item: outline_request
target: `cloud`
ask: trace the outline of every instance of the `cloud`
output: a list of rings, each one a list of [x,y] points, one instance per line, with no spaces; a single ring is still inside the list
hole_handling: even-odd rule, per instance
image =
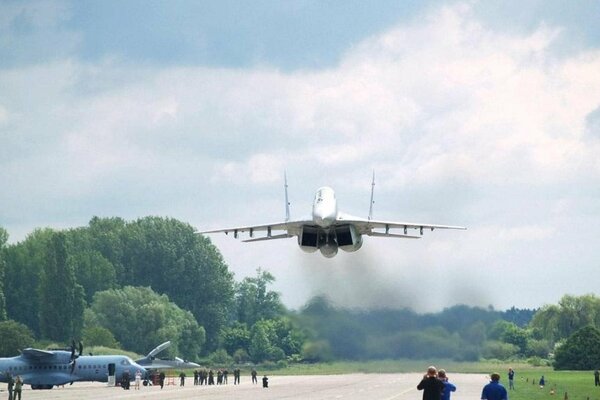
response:
[[[487,271],[502,270],[522,275],[520,263],[527,259],[530,273],[542,273],[551,265],[585,276],[595,259],[593,238],[600,234],[596,209],[600,171],[597,113],[600,106],[600,50],[590,49],[560,58],[552,44],[563,35],[564,28],[541,24],[530,33],[506,33],[491,29],[477,18],[467,3],[443,7],[356,43],[342,55],[338,64],[325,69],[284,72],[267,65],[239,69],[144,65],[110,56],[96,62],[78,60],[71,40],[53,61],[20,67],[4,67],[0,76],[0,155],[0,186],[12,188],[0,194],[0,219],[14,236],[12,226],[19,226],[21,239],[26,232],[19,220],[31,221],[29,226],[85,224],[92,215],[118,215],[128,218],[151,214],[169,214],[202,226],[260,223],[282,218],[282,170],[287,169],[294,215],[307,213],[314,188],[324,184],[335,187],[342,210],[366,216],[371,169],[377,172],[376,211],[378,218],[468,225],[469,232],[432,232],[419,241],[404,242],[369,240],[357,255],[343,255],[335,262],[300,254],[294,243],[249,245],[231,241],[217,242],[233,270],[254,271],[258,262],[281,278],[284,298],[297,307],[311,293],[329,289],[331,281],[350,283],[335,292],[334,301],[355,306],[357,296],[370,306],[391,298],[390,303],[416,305],[414,298],[430,294],[438,305],[456,301],[508,304],[504,292],[529,284],[509,278],[495,282]],[[558,228],[572,225],[575,221],[586,230],[580,245]],[[563,279],[558,279],[543,297],[519,300],[527,307],[555,296]],[[303,265],[290,280],[285,264]],[[497,284],[499,294],[489,294],[480,288]],[[377,274],[364,269],[378,258]],[[372,285],[360,285],[365,274],[373,277]],[[579,254],[576,268],[570,264],[574,253]],[[446,275],[451,286],[438,283]],[[55,29],[66,34],[59,23]]]

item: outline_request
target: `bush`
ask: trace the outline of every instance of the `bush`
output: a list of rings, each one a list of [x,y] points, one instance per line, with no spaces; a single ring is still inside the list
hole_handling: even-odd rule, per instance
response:
[[[216,365],[227,365],[231,364],[233,360],[227,353],[225,349],[217,349],[216,351],[212,353],[209,357],[211,364]]]
[[[598,360],[600,360],[600,331],[592,326],[588,326],[580,329],[571,335],[561,346],[556,349],[554,367],[558,370],[590,370],[598,368]]]
[[[493,359],[506,360],[512,357],[518,353],[519,349],[516,345],[502,342],[498,341],[487,341],[484,345],[482,350],[482,354],[484,358],[489,359]]]
[[[33,334],[27,326],[18,322],[11,320],[0,322],[0,357],[7,357],[18,355],[20,350],[31,346],[34,342]]]
[[[307,342],[303,345],[302,352],[302,357],[305,361],[313,363],[315,362],[332,361],[332,354],[331,347],[328,342],[324,340],[319,341],[313,341]]]
[[[99,327],[84,328],[82,336],[83,343],[87,346],[101,346],[113,348],[119,348],[120,346],[114,337],[111,331],[103,327]]]

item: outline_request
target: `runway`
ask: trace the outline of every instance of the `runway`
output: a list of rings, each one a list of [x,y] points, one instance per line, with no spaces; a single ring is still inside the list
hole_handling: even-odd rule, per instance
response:
[[[162,390],[158,387],[143,387],[139,390],[132,389],[127,391],[117,387],[109,387],[101,383],[76,383],[71,386],[49,390],[31,390],[27,385],[23,391],[23,400],[40,399],[48,400],[55,399],[87,400],[126,399],[161,399],[170,400],[196,398],[220,400],[243,399],[262,399],[266,400],[295,399],[314,400],[337,399],[351,400],[366,399],[389,400],[412,400],[421,398],[421,393],[415,388],[423,375],[416,373],[400,374],[357,374],[306,376],[269,376],[269,388],[263,389],[259,378],[259,384],[253,385],[250,381],[250,377],[243,376],[240,385],[233,385],[233,378],[228,385],[212,386],[193,386],[193,379],[187,378],[185,386],[167,385]],[[450,381],[457,386],[456,397],[465,400],[471,399],[476,400],[480,398],[482,386],[489,381],[487,376],[482,374],[449,374]],[[3,384],[1,396],[7,395],[5,386]]]

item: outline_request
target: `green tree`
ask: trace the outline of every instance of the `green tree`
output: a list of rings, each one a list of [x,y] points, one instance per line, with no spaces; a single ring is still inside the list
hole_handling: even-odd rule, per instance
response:
[[[249,347],[250,341],[250,332],[245,324],[240,323],[236,321],[231,326],[223,328],[220,335],[221,339],[220,341],[221,345],[228,353],[233,355],[237,350],[242,349],[247,353]]]
[[[233,302],[233,276],[223,261],[222,256],[206,237],[196,234],[194,228],[177,220],[154,217],[147,217],[126,225],[120,232],[122,252],[121,264],[124,270],[116,277],[120,284],[152,287],[154,291],[168,295],[171,300],[181,307],[192,312],[196,319],[206,330],[207,338],[207,350],[214,350],[218,344],[218,335],[221,329],[226,326]]]
[[[6,265],[5,274],[5,290],[7,314],[9,318],[24,324],[34,331],[36,335],[40,335],[39,322],[39,288],[40,276],[46,260],[48,243],[54,232],[49,229],[38,229],[28,235],[24,241],[14,245],[7,246],[4,252]]]
[[[263,271],[259,267],[256,272],[256,277],[245,277],[242,282],[236,285],[236,290],[235,297],[237,312],[237,320],[250,326],[262,319],[272,319],[283,315],[285,308],[281,302],[279,293],[267,289],[268,285],[272,284],[275,280],[274,276],[267,271]]]
[[[568,295],[563,296],[557,305],[551,305],[543,307],[533,316],[530,327],[535,329],[542,334],[544,339],[550,340],[552,344],[568,337],[579,329],[588,326],[594,326],[600,329],[600,298],[592,294],[579,296],[579,297]]]
[[[249,354],[253,362],[258,363],[269,359],[272,350],[272,346],[268,334],[268,328],[262,321],[258,321],[251,329],[251,337],[249,349]]]
[[[176,355],[187,359],[194,360],[198,358],[206,339],[204,329],[200,327],[191,313],[180,308],[169,300],[168,296],[158,294],[148,287],[135,287],[127,286],[122,289],[114,289],[95,293],[91,308],[93,315],[86,315],[86,321],[94,322],[111,331],[124,348],[140,353],[145,354],[159,344],[169,340],[173,343],[167,351],[167,354]]]
[[[517,354],[519,350],[518,347],[512,344],[494,340],[490,340],[485,342],[482,349],[482,356],[487,359],[491,359],[506,360],[512,357]]]
[[[597,368],[600,358],[600,330],[592,326],[588,326],[578,330],[574,333],[560,346],[555,350],[555,357],[554,368],[558,370],[591,370]]]
[[[0,357],[9,357],[19,355],[20,350],[31,346],[34,341],[33,334],[29,328],[23,324],[12,320],[8,320],[0,322]]]
[[[94,294],[99,291],[110,289],[115,287],[116,283],[116,275],[114,267],[101,253],[95,250],[85,250],[75,253],[72,257],[72,261],[75,267],[75,273],[77,281],[84,289],[86,300],[89,304],[91,302]]]
[[[82,339],[86,346],[102,346],[112,348],[120,348],[119,344],[110,330],[100,326],[94,326],[83,329]]]
[[[42,337],[67,343],[71,338],[80,338],[83,321],[84,299],[83,288],[76,281],[73,267],[68,257],[65,233],[58,232],[53,234],[47,245],[46,258],[40,279],[39,294],[39,310],[40,330]]]
[[[525,355],[527,351],[529,336],[528,332],[524,329],[520,328],[513,323],[509,323],[506,328],[502,333],[500,338],[503,342],[512,344],[518,347],[520,355]]]

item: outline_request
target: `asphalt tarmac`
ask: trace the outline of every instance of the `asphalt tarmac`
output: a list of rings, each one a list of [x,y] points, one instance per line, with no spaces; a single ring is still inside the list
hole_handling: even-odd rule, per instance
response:
[[[179,378],[175,379],[176,385],[166,385],[162,390],[157,386],[142,387],[138,390],[131,389],[126,391],[118,387],[109,387],[101,383],[79,383],[49,390],[32,390],[25,385],[22,395],[22,400],[41,399],[47,400],[58,399],[72,400],[143,399],[162,399],[166,400],[183,399],[213,399],[217,400],[256,399],[272,400],[291,399],[316,400],[337,399],[351,400],[364,399],[389,400],[417,400],[422,398],[422,392],[417,391],[416,387],[423,374],[412,373],[404,374],[358,374],[311,376],[269,376],[269,387],[264,389],[259,375],[259,384],[252,385],[250,376],[242,376],[240,385],[233,385],[233,376],[229,380],[229,385],[211,386],[193,386],[193,378],[187,378],[185,387],[178,386]],[[452,398],[464,400],[479,400],[482,388],[490,379],[484,374],[453,374],[449,372],[450,381],[458,387]],[[4,383],[0,398],[8,395]]]

